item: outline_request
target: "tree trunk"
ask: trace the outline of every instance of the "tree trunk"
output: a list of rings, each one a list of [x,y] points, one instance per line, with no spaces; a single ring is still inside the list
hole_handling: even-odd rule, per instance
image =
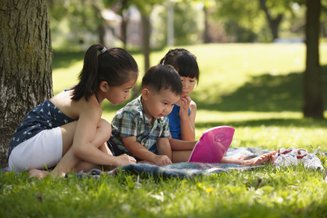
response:
[[[141,15],[142,19],[143,35],[142,40],[143,38],[143,46],[144,64],[144,71],[146,71],[149,69],[150,65],[150,38],[151,30],[150,23],[150,19],[148,15],[143,14]]]
[[[279,38],[279,29],[281,22],[283,18],[283,15],[282,14],[278,14],[274,19],[269,20],[269,25],[271,32],[273,41],[274,40],[275,40]]]
[[[303,111],[304,117],[308,117],[322,119],[323,117],[322,77],[320,68],[319,59],[319,34],[320,22],[321,0],[306,0],[306,25],[305,29],[306,41],[306,68],[304,74],[304,102]]]
[[[283,14],[278,14],[274,19],[272,16],[266,4],[266,0],[260,0],[260,7],[264,12],[269,26],[272,37],[272,40],[279,38],[279,27],[281,22],[283,18]]]
[[[127,47],[127,27],[129,19],[129,17],[124,16],[122,12],[121,30],[121,40],[123,44],[123,47],[126,51]]]
[[[107,46],[105,40],[106,29],[104,23],[100,23],[98,26],[98,31],[99,43],[105,46]]]
[[[48,19],[48,14],[46,0],[21,0],[17,1],[9,0],[1,0],[0,3],[0,67],[0,116],[0,159],[1,165],[5,164],[7,160],[8,145],[15,130],[26,114],[29,111],[36,105],[52,95],[52,80],[51,65],[52,57],[50,34]]]
[[[92,1],[92,7],[93,9],[97,20],[98,26],[97,28],[98,36],[99,43],[105,46],[106,46],[105,41],[106,27],[104,18],[102,16],[101,12],[101,8],[98,4],[100,3],[97,1]],[[88,16],[83,13],[83,16],[84,20],[88,19]]]
[[[128,39],[127,30],[130,17],[129,6],[130,3],[129,0],[121,0],[120,3],[121,9],[120,7],[119,13],[122,19],[121,22],[120,29],[121,33],[121,37],[120,38],[123,44],[123,47],[126,51],[127,47]]]
[[[204,24],[203,41],[204,43],[208,43],[212,42],[209,31],[209,14],[207,6],[204,4],[203,8],[204,20]]]
[[[174,34],[175,36],[174,29],[174,2],[170,1],[168,1],[167,4],[167,46],[168,46],[172,47],[174,44]]]

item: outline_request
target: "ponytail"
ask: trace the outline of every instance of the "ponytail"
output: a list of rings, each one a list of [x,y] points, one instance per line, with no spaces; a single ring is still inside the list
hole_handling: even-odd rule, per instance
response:
[[[111,86],[117,86],[121,85],[125,83],[129,80],[133,78],[137,79],[138,73],[138,68],[136,63],[133,57],[124,50],[119,48],[108,49],[102,45],[98,44],[93,45],[86,51],[82,70],[79,76],[79,83],[72,89],[74,90],[73,94],[72,99],[77,101],[83,97],[87,100],[94,94],[96,94],[99,90],[99,85],[101,81],[106,81]]]

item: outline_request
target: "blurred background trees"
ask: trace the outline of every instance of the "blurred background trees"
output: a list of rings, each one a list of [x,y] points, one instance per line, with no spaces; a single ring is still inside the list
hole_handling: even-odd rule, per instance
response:
[[[75,49],[84,48],[92,42],[102,42],[109,46],[120,46],[130,49],[144,49],[145,41],[149,41],[150,49],[157,49],[166,46],[169,41],[168,36],[173,37],[174,45],[182,45],[203,43],[248,42],[270,42],[282,40],[288,40],[299,41],[304,39],[305,13],[304,0],[252,0],[248,1],[236,0],[155,0],[148,1],[134,0],[48,0],[53,44],[54,49],[67,48]],[[320,24],[322,37],[327,37],[326,16],[327,0],[322,0],[321,26]],[[168,21],[173,17],[173,22]]]
[[[252,0],[248,1],[238,0],[153,0],[146,1],[133,0],[48,0],[51,20],[52,44],[54,49],[84,49],[92,43],[100,42],[109,47],[120,46],[130,50],[139,50],[143,52],[145,70],[150,67],[150,54],[152,49],[158,49],[168,46],[178,46],[203,43],[221,43],[234,42],[251,43],[255,42],[296,43],[305,42],[307,49],[307,58],[304,85],[304,101],[303,112],[305,117],[323,118],[322,87],[319,59],[319,38],[327,38],[327,0]]]

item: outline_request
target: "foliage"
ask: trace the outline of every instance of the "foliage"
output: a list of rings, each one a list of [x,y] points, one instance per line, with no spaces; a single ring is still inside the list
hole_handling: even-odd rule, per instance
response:
[[[98,28],[102,21],[95,7],[112,9],[121,15],[132,5],[136,6],[143,14],[148,16],[153,12],[156,14],[150,18],[153,25],[152,44],[156,45],[160,47],[166,42],[165,38],[166,34],[166,5],[167,1],[161,0],[142,1],[138,0],[98,0],[94,1],[86,0],[48,0],[49,4],[50,18],[50,24],[52,33],[53,45],[56,48],[85,48],[82,43],[89,44],[98,41]],[[223,0],[219,1],[207,0],[174,0],[175,10],[175,26],[176,40],[177,44],[187,44],[201,41],[200,37],[203,27],[201,12],[197,6],[204,4],[216,13],[210,13],[211,27],[223,26],[222,34],[227,34],[222,37],[230,42],[251,42],[255,41],[264,42],[271,41],[271,33],[263,11],[260,8],[260,0],[247,1],[233,0]],[[283,14],[283,20],[279,29],[281,37],[292,38],[303,38],[304,18],[304,13],[303,0],[265,0],[271,16],[275,17],[279,14]],[[325,22],[327,4],[327,0],[322,0],[323,10],[321,21]],[[326,36],[327,32],[326,27],[322,26],[323,35]],[[160,13],[154,10],[161,6]],[[189,13],[182,13],[187,10]]]
[[[224,24],[229,37],[234,36],[230,41],[243,41],[247,42],[252,41],[271,41],[272,36],[269,30],[269,26],[265,16],[264,12],[260,6],[260,0],[252,1],[250,2],[237,0],[229,1],[227,0],[217,1],[216,14],[217,19],[224,20]],[[282,34],[282,38],[286,33],[288,37],[292,33],[303,34],[297,29],[291,28],[295,22],[299,26],[304,26],[304,20],[302,19],[304,15],[302,11],[297,9],[302,9],[301,1],[291,0],[264,0],[267,6],[269,14],[273,18],[281,14],[283,15],[282,25],[289,27],[287,28],[279,28]]]
[[[140,10],[141,14],[143,14],[149,16],[154,6],[160,4],[162,4],[166,1],[164,0],[150,0],[146,1],[146,3],[142,0],[129,0],[132,1],[132,5],[133,4]]]
[[[97,32],[102,20],[101,14],[96,10],[97,5],[101,4],[100,0],[92,1],[94,0],[59,0],[52,3],[49,1],[50,24],[52,37],[53,46],[58,49],[59,48],[67,48],[67,47],[72,49],[76,48],[80,48],[84,49],[88,44],[97,42],[99,41]]]
[[[223,22],[227,33],[227,35],[236,37],[235,39],[231,38],[230,37],[230,41],[243,41],[248,42],[256,40],[255,32],[257,27],[263,24],[263,16],[259,13],[258,5],[258,1],[245,2],[247,1],[232,1],[224,0],[217,2],[216,13],[217,18]]]
[[[203,19],[201,15],[201,11],[198,10],[195,5],[189,2],[185,2],[187,3],[174,4],[174,25],[175,41],[176,45],[180,45],[195,44],[201,41],[201,29],[203,29],[203,25],[201,22]],[[186,10],[189,13],[185,13]]]

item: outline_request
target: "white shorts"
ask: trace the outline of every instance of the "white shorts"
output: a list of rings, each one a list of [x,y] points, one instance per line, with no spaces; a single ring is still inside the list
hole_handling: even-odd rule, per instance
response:
[[[53,129],[45,130],[40,132],[36,135],[29,139],[23,142],[14,148],[11,153],[8,161],[9,169],[16,172],[32,169],[45,169],[50,168],[54,166],[58,163],[62,156],[62,151],[63,149],[61,127],[57,127]]]

